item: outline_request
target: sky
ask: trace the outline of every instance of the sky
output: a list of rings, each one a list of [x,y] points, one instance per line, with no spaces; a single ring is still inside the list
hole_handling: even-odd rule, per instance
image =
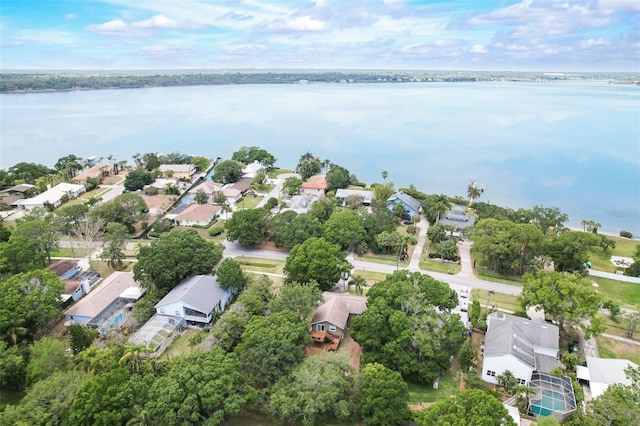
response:
[[[584,71],[617,71],[640,72],[640,1],[634,0],[245,0],[1,0],[0,5],[0,69],[73,70],[87,69],[122,70],[153,69],[302,69],[495,70],[567,72]]]

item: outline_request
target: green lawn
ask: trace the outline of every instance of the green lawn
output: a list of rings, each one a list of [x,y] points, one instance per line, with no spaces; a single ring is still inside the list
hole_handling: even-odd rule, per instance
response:
[[[626,338],[628,338],[627,333],[627,324],[629,323],[621,319],[619,323],[614,322],[608,315],[598,315],[605,320],[606,328],[605,333]],[[640,334],[637,330],[634,336],[634,340],[638,340],[640,343]],[[638,349],[640,352],[640,345]]]
[[[454,263],[446,263],[422,258],[419,264],[419,267],[424,270],[439,272],[444,273],[456,274],[460,272],[461,268],[460,264]]]
[[[272,179],[282,174],[290,173],[294,172],[292,170],[280,168],[276,168],[269,171],[269,178],[273,178]]]
[[[388,274],[377,272],[356,270],[351,278],[358,276],[364,277],[367,282],[367,286],[371,286],[378,282],[383,281],[387,278]]]
[[[428,385],[408,384],[409,390],[409,404],[413,405],[425,402],[436,402],[450,397],[454,395],[458,392],[460,385],[460,372],[453,373],[449,372],[439,379],[438,389],[434,389],[432,385]]]
[[[264,197],[260,197],[258,196],[254,197],[244,196],[241,201],[237,202],[236,205],[239,209],[252,209],[256,207],[258,203],[263,200]]]
[[[190,353],[193,349],[189,344],[189,339],[199,331],[190,329],[185,329],[180,336],[176,337],[176,338],[160,357],[159,360],[171,360]]]
[[[640,310],[640,284],[621,281],[598,277],[590,276],[589,278],[597,283],[599,291],[608,299],[624,307],[636,310]]]
[[[627,359],[640,365],[640,346],[627,343],[601,336],[596,338],[600,357],[605,358],[610,358]]]
[[[358,260],[369,262],[383,264],[397,266],[397,260],[396,256],[392,255],[388,255],[367,253],[367,254],[357,256]],[[402,267],[407,267],[409,263],[409,260],[401,260],[398,265]]]
[[[51,254],[52,257],[59,257],[80,258],[84,257],[88,254],[86,248],[74,247],[74,249],[64,247],[60,247],[57,249],[52,251]]]
[[[600,253],[591,253],[589,260],[592,262],[592,268],[601,271],[614,273],[617,268],[610,260],[611,255],[615,256],[632,257],[636,247],[640,244],[637,240],[633,240],[625,238],[612,236],[607,236],[607,238],[615,241],[616,247],[612,249],[610,255],[604,255]]]
[[[519,304],[516,296],[509,295],[496,292],[490,296],[489,303],[492,307],[494,305],[498,308],[504,309],[512,311],[519,311],[522,309]],[[473,289],[471,292],[471,297],[470,302],[473,300],[478,300],[483,307],[487,303],[488,291],[479,289]]]
[[[268,259],[257,258],[251,257],[241,256],[234,259],[241,265],[242,269],[246,271],[257,272],[262,272],[278,274],[282,274],[285,262],[284,261]]]
[[[480,268],[476,268],[475,273],[478,278],[488,281],[521,286],[523,285],[522,279],[518,277],[507,276],[493,273],[487,271]]]

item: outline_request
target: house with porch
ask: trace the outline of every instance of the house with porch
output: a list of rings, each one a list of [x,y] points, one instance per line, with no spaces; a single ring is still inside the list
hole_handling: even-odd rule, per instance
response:
[[[403,192],[397,192],[387,199],[387,207],[390,211],[394,212],[397,205],[401,205],[404,209],[406,213],[402,216],[404,220],[410,220],[413,216],[419,215],[421,207],[420,203],[414,198],[407,194]]]
[[[541,321],[531,320],[498,312],[492,312],[487,318],[488,329],[485,338],[483,354],[484,358],[483,363],[482,379],[493,384],[498,384],[498,377],[508,369],[522,385],[529,385],[534,372],[549,373],[559,365],[559,330],[557,326]]]
[[[155,305],[157,314],[179,317],[185,320],[187,324],[203,326],[210,323],[216,313],[223,312],[236,294],[237,290],[231,288],[225,289],[219,284],[214,275],[196,275],[185,279],[177,285]]]
[[[324,292],[322,304],[319,305],[314,314],[311,324],[312,328],[311,332],[312,340],[317,343],[323,344],[324,350],[336,350],[344,335],[351,325],[351,320],[353,316],[361,315],[366,309],[367,305],[367,298],[347,293],[342,293]]]
[[[604,393],[608,387],[614,384],[631,385],[631,380],[626,376],[625,369],[630,368],[638,368],[638,365],[633,362],[626,359],[609,359],[586,356],[586,366],[577,366],[577,376],[578,380],[588,384],[590,392],[585,394],[585,399],[595,399]]]

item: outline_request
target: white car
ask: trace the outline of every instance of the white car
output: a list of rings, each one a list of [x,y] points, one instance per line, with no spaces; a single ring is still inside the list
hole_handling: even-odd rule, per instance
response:
[[[469,289],[465,286],[463,286],[460,291],[460,297],[464,298],[468,298],[469,294]]]
[[[463,312],[468,312],[468,302],[464,301],[460,303],[460,311]]]

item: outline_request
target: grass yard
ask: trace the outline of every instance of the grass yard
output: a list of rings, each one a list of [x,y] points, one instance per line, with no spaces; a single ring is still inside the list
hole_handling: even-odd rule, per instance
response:
[[[177,337],[159,358],[161,360],[171,360],[187,354],[191,353],[193,349],[189,344],[189,339],[200,331],[189,329],[185,329],[181,335]]]
[[[480,268],[475,268],[475,275],[479,278],[484,280],[489,281],[507,284],[521,286],[524,284],[521,278],[509,276],[502,275],[489,272]]]
[[[294,172],[292,170],[280,168],[275,168],[271,170],[270,170],[268,174],[270,179],[271,177],[272,179],[282,174],[290,173]]]
[[[253,209],[262,201],[264,197],[251,197],[245,196],[242,200],[236,203],[236,206],[240,209]]]
[[[600,253],[591,253],[589,260],[592,262],[592,269],[613,273],[618,269],[610,260],[611,255],[615,256],[632,257],[636,247],[640,244],[637,240],[634,240],[620,237],[610,236],[606,235],[607,238],[615,241],[616,247],[612,249],[610,255],[604,255]]]
[[[456,263],[449,263],[437,261],[426,258],[422,258],[420,261],[419,266],[423,270],[439,272],[441,273],[456,274],[461,271],[461,266]]]
[[[381,254],[377,255],[370,252],[363,255],[357,255],[356,257],[358,260],[375,263],[397,266],[397,259],[395,255],[385,255]],[[407,260],[401,260],[398,264],[402,267],[407,267],[409,263],[411,257],[412,247],[409,252]]]
[[[522,309],[515,296],[494,292],[496,293],[492,294],[489,300],[489,304],[493,306],[494,305],[498,308],[507,310],[512,311],[519,311]],[[488,291],[479,289],[473,289],[471,292],[471,300],[478,300],[483,307],[487,303]]]
[[[284,261],[268,259],[241,256],[234,259],[241,265],[242,269],[248,272],[260,272],[267,273],[282,274],[285,262]]]
[[[371,286],[378,282],[383,281],[387,278],[388,275],[383,273],[370,271],[364,271],[358,270],[353,274],[352,278],[359,276],[363,277],[366,281],[368,286]]]
[[[627,325],[629,323],[621,318],[619,323],[614,322],[608,315],[598,315],[605,320],[606,328],[605,333],[627,338]],[[634,335],[634,340],[638,340],[640,343],[640,334],[638,329]],[[640,345],[637,350],[640,351]]]
[[[51,254],[52,257],[76,258],[81,258],[87,256],[87,248],[75,247],[73,249],[64,247],[60,247],[52,251]]]
[[[600,357],[605,358],[612,358],[627,359],[636,363],[636,364],[640,364],[640,346],[627,343],[601,336],[596,338]]]
[[[460,371],[454,372],[450,371],[439,379],[438,389],[434,389],[432,385],[428,385],[408,384],[409,390],[409,405],[416,405],[422,403],[431,403],[446,399],[454,395],[459,391],[460,385]]]
[[[590,279],[598,284],[598,289],[608,299],[624,307],[636,310],[640,310],[640,284],[621,281],[598,277],[590,276]]]

